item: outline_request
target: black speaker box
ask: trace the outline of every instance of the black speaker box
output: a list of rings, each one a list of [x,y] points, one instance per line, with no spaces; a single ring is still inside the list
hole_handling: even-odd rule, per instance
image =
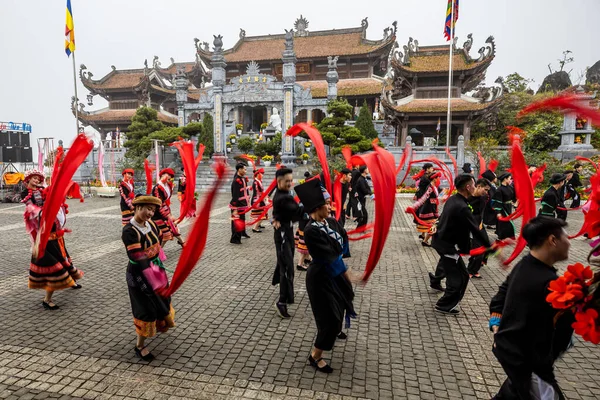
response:
[[[18,145],[25,147],[29,147],[31,146],[30,141],[30,132],[22,132],[20,135],[20,144]]]
[[[20,163],[29,163],[33,162],[32,157],[32,151],[31,147],[19,147],[17,157]]]
[[[9,135],[7,131],[0,131],[0,146],[8,146],[9,144]]]
[[[17,155],[17,147],[11,146],[3,146],[1,147],[0,148],[0,162],[18,162]]]
[[[20,142],[19,139],[20,133],[18,132],[11,132],[13,131],[9,132],[9,146],[19,146]]]

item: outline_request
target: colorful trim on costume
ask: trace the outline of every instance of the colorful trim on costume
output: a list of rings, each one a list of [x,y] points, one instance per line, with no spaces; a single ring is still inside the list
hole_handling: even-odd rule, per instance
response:
[[[298,229],[297,230],[295,236],[295,246],[297,251],[301,254],[309,254],[307,247],[304,240],[304,234],[302,230]]]
[[[136,333],[141,336],[146,337],[152,337],[156,335],[157,331],[163,333],[168,331],[168,329],[176,326],[174,319],[175,317],[175,311],[171,304],[169,314],[165,318],[161,320],[149,321],[144,321],[134,318],[134,324],[136,329]]]
[[[427,223],[430,225],[425,225],[417,223],[416,226],[416,228],[417,232],[422,233],[427,233],[430,231],[431,227],[431,226],[436,220],[436,218],[432,218],[430,219],[424,219],[421,221]]]

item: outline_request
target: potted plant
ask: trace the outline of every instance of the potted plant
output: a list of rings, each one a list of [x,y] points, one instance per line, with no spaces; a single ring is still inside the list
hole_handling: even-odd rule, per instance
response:
[[[309,155],[307,153],[303,153],[300,157],[302,161],[302,164],[306,165],[309,159]]]
[[[268,127],[268,123],[267,122],[263,122],[260,126],[260,128],[261,132]]]
[[[228,153],[231,153],[232,149],[231,148],[231,144],[230,142],[226,142],[226,149]]]
[[[306,142],[305,140],[304,146],[307,151],[310,150],[311,145],[312,145],[310,141],[308,139]]]
[[[273,156],[269,155],[266,155],[262,157],[262,161],[263,161],[265,166],[270,166],[272,161],[273,161]]]
[[[237,134],[240,135],[242,134],[243,126],[243,124],[236,124],[236,126]]]
[[[232,135],[229,135],[230,142],[233,144],[237,143],[236,142],[236,138],[238,137],[234,134],[230,134]]]

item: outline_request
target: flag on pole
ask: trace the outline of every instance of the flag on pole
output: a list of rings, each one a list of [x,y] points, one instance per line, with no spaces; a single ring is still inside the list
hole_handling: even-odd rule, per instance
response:
[[[439,133],[441,129],[441,120],[442,119],[438,118],[438,122],[437,125],[436,130],[439,136]]]
[[[73,15],[71,5],[71,1],[67,0],[66,11],[66,15],[65,38],[65,51],[68,57],[70,57],[71,53],[75,51],[75,45],[74,28]]]
[[[444,32],[444,35],[447,41],[449,41],[454,38],[454,32],[456,21],[458,20],[459,10],[459,0],[448,0]],[[454,17],[452,22],[452,15],[453,1],[454,3]]]

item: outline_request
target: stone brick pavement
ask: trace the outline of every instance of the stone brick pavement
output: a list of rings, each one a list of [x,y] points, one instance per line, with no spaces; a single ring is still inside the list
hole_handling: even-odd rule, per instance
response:
[[[493,260],[482,272],[484,278],[469,285],[460,316],[443,316],[433,312],[433,305],[439,295],[427,289],[427,271],[432,271],[437,261],[433,250],[419,247],[411,220],[402,211],[410,201],[399,197],[391,233],[379,266],[366,286],[357,288],[356,308],[359,313],[346,341],[339,341],[331,354],[326,355],[335,371],[331,375],[318,374],[305,361],[316,333],[306,292],[303,273],[296,273],[296,304],[289,308],[294,318],[282,321],[273,310],[278,291],[270,285],[275,258],[271,228],[235,247],[228,242],[230,232],[226,196],[220,196],[212,216],[207,251],[191,277],[174,297],[177,327],[148,342],[157,359],[149,364],[139,363],[133,352],[135,336],[124,274],[126,255],[120,239],[120,220],[117,199],[92,199],[83,204],[71,200],[68,226],[74,231],[65,240],[75,264],[85,272],[82,291],[68,290],[54,294],[60,311],[44,311],[41,305],[42,292],[27,289],[28,241],[22,223],[22,206],[0,204],[0,246],[4,263],[0,271],[0,319],[4,322],[0,336],[0,398],[235,399],[490,399],[505,376],[491,353],[492,336],[487,327],[487,304],[506,274]],[[576,345],[557,365],[557,376],[569,399],[595,399],[599,393],[600,367],[598,348],[577,340]],[[370,240],[352,243],[351,268],[361,269],[366,262]],[[583,260],[588,249],[585,241],[578,239],[573,242],[572,260]],[[166,246],[167,266],[174,267],[180,249],[173,241]],[[580,226],[580,218],[572,214],[573,230]]]

